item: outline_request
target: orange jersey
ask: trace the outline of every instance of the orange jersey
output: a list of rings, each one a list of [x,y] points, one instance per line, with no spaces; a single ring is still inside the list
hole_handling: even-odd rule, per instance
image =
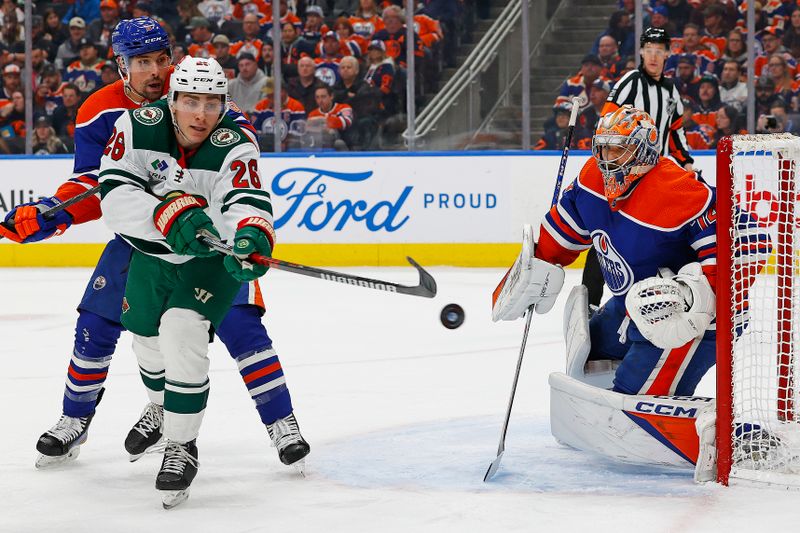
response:
[[[241,53],[250,53],[258,60],[261,56],[261,51],[264,44],[261,39],[255,39],[253,40],[243,40],[234,42],[230,46],[230,55],[238,58]]]
[[[205,43],[194,43],[190,45],[187,50],[187,54],[193,57],[204,58],[216,57],[216,50],[214,46],[210,41]]]
[[[430,48],[437,42],[443,38],[443,34],[439,22],[427,15],[422,14],[414,16],[414,28],[423,44],[426,48]]]
[[[327,127],[338,130],[343,130],[347,128],[352,124],[353,114],[351,106],[347,104],[335,103],[331,109],[327,112],[323,112],[319,107],[309,113],[308,117],[309,119],[318,118],[325,118]]]
[[[357,16],[350,16],[349,21],[353,27],[354,33],[368,39],[377,31],[384,28],[385,26],[382,19],[378,15],[374,15],[371,17],[365,18]]]
[[[271,3],[262,0],[252,0],[245,4],[237,2],[233,7],[232,17],[237,20],[242,20],[245,15],[250,14],[255,14],[260,17],[264,17],[272,10]]]

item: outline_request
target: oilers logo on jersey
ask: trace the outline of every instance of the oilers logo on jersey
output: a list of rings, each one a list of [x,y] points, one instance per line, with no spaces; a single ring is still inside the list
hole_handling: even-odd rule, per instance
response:
[[[319,65],[315,72],[315,77],[321,81],[329,86],[333,86],[336,82],[338,78],[337,72],[331,66],[327,65]]]
[[[612,244],[610,238],[605,232],[600,230],[593,232],[592,237],[593,244],[596,250],[598,259],[607,285],[614,295],[621,295],[626,293],[630,288],[633,282],[633,271],[621,255]]]

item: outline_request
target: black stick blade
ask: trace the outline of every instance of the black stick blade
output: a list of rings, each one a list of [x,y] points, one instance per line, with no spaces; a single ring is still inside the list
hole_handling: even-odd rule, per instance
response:
[[[410,264],[416,268],[420,277],[419,286],[411,288],[416,292],[408,292],[408,294],[412,294],[423,297],[432,298],[436,296],[437,292],[437,285],[435,279],[421,266],[411,257],[407,256],[406,258]]]

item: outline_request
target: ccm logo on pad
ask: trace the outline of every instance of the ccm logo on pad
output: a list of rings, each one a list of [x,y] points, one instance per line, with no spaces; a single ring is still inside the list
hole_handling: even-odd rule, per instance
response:
[[[645,413],[676,417],[696,418],[697,414],[697,408],[688,408],[681,406],[670,404],[661,404],[643,401],[636,404],[635,408],[636,412]]]

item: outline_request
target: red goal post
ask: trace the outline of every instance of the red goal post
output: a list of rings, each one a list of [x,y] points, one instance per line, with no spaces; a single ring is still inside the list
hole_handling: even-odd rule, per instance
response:
[[[723,483],[745,481],[800,488],[800,418],[797,414],[798,388],[795,380],[798,369],[800,338],[800,233],[796,211],[799,188],[800,138],[787,134],[725,136],[718,144],[716,177],[717,195],[717,452],[718,482]]]

